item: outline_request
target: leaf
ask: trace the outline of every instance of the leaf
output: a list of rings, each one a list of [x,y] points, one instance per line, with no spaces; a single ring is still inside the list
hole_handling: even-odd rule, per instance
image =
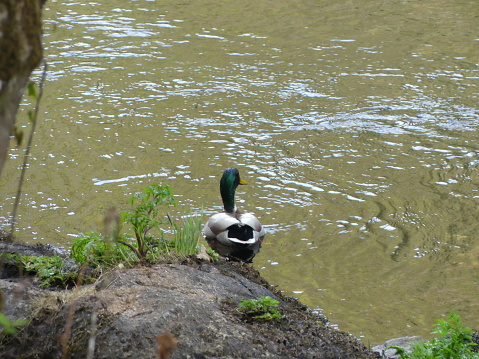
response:
[[[12,334],[12,335],[17,333],[17,329],[16,328],[27,324],[29,320],[22,320],[12,321],[2,313],[0,313],[0,324],[3,328],[3,333],[6,334]]]
[[[24,132],[23,130],[18,129],[18,128],[15,124],[12,130],[12,135],[14,136],[16,143],[17,146],[20,146],[23,140]]]
[[[37,99],[37,96],[35,84],[33,81],[30,81],[27,86],[27,88],[28,96],[33,97],[31,98]]]
[[[30,122],[33,123],[35,122],[35,119],[33,110],[28,110],[28,117]]]

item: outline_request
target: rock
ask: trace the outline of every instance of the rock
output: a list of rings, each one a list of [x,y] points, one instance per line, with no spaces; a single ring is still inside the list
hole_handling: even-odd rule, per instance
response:
[[[392,359],[396,359],[400,358],[399,354],[396,354],[396,349],[388,347],[395,346],[404,348],[409,355],[412,351],[412,347],[411,344],[418,341],[425,341],[424,339],[418,336],[407,336],[403,337],[395,338],[387,340],[384,344],[372,347],[372,351],[376,352],[382,355],[382,358]]]
[[[201,245],[199,250],[197,254],[196,253],[196,258],[203,261],[209,262],[213,262],[213,258],[208,254],[205,246],[203,245]]]
[[[0,343],[1,358],[60,358],[64,349],[68,348],[68,358],[85,358],[89,356],[96,358],[157,358],[163,351],[158,349],[159,338],[171,338],[171,358],[341,358],[379,358],[377,354],[372,352],[351,335],[320,324],[326,322],[326,318],[313,313],[305,306],[293,299],[271,291],[268,285],[251,266],[224,262],[210,264],[192,262],[188,264],[162,264],[114,270],[101,277],[96,284],[79,287],[73,290],[56,291],[26,286],[18,289],[19,282],[14,283],[5,279],[0,280],[0,287],[6,299],[5,310],[16,319],[31,318],[30,324],[23,328],[17,335],[3,338]],[[244,321],[237,315],[236,306],[241,300],[261,297],[269,296],[279,300],[285,319],[277,322],[249,323]]]

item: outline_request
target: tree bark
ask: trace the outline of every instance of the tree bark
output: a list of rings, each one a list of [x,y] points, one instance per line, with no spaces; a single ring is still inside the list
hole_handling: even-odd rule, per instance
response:
[[[46,0],[0,0],[0,177],[7,157],[10,139],[21,99],[31,73],[39,64],[43,56],[43,51],[41,39],[41,10]]]

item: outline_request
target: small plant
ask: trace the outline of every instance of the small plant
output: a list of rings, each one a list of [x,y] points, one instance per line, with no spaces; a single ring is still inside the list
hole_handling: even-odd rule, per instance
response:
[[[3,294],[0,290],[0,334],[11,335],[16,334],[17,332],[17,328],[25,325],[28,324],[28,320],[20,320],[12,321],[3,313],[3,309],[4,299]]]
[[[74,259],[77,264],[81,265],[88,262],[92,267],[112,265],[127,258],[119,245],[111,240],[106,239],[100,234],[96,232],[88,232],[84,235],[82,232],[74,242],[71,249],[70,258]]]
[[[450,313],[448,320],[440,319],[433,333],[441,335],[428,342],[416,342],[412,344],[412,351],[409,355],[403,348],[395,346],[390,347],[395,349],[400,356],[400,359],[479,359],[479,353],[472,350],[477,344],[472,341],[472,329],[465,327],[457,314]]]
[[[218,261],[219,259],[219,254],[210,248],[208,248],[210,247],[206,248],[206,252],[213,260],[214,261]]]
[[[101,266],[108,266],[119,262],[145,260],[154,261],[160,257],[166,257],[172,253],[182,256],[193,255],[199,252],[198,239],[200,239],[202,215],[185,215],[181,217],[181,221],[177,224],[166,211],[162,212],[162,206],[167,208],[176,204],[169,186],[156,184],[146,188],[143,192],[135,193],[130,199],[130,203],[134,208],[130,211],[122,213],[123,222],[132,226],[129,232],[120,234],[120,218],[116,213],[115,209],[110,209],[104,219],[105,231],[111,234],[102,234],[94,232],[81,233],[72,245],[71,256],[79,265],[87,263],[94,267]],[[165,233],[173,236],[169,241],[165,237]],[[134,234],[134,239],[131,238],[131,229]]]
[[[18,266],[22,267],[26,274],[33,274],[37,276],[41,283],[41,286],[46,287],[57,285],[65,286],[69,283],[75,283],[77,277],[77,273],[66,271],[64,271],[65,264],[61,258],[57,255],[51,256],[28,256],[17,254],[7,255],[7,257],[17,263]]]
[[[278,308],[278,301],[268,296],[263,296],[258,299],[243,300],[238,306],[239,312],[248,319],[252,319],[254,321],[263,321],[280,320],[284,318],[284,316]]]
[[[28,140],[26,150],[24,156],[24,161],[21,169],[19,181],[12,212],[10,233],[7,238],[10,242],[13,238],[15,230],[17,211],[19,206],[21,194],[26,172],[28,160],[30,157],[30,153],[32,146],[34,133],[36,128],[39,109],[39,107],[43,92],[43,86],[45,82],[47,73],[47,64],[45,61],[41,80],[39,84],[39,93],[37,94],[34,83],[30,82],[27,87],[29,96],[36,102],[34,111],[28,111],[28,116],[32,126]],[[17,142],[17,146],[21,144],[23,137],[23,132],[16,127],[14,127],[12,132]]]
[[[131,211],[123,213],[123,217],[125,222],[132,225],[136,241],[134,245],[125,240],[118,240],[118,242],[130,248],[140,260],[146,259],[147,255],[153,257],[160,255],[169,254],[173,250],[176,254],[185,255],[192,255],[198,253],[198,240],[200,236],[202,215],[183,215],[180,224],[175,223],[167,212],[160,212],[161,207],[170,207],[176,205],[172,191],[168,185],[160,185],[156,184],[146,188],[143,192],[137,193],[131,197],[130,204],[136,207]],[[165,240],[165,230],[169,228],[173,235],[172,240]],[[156,236],[153,232],[156,231]]]
[[[157,229],[159,233],[159,240],[164,240],[164,233],[160,225],[169,223],[166,216],[164,219],[160,219],[159,206],[172,206],[176,204],[173,197],[173,194],[169,186],[156,184],[146,188],[143,192],[137,193],[131,197],[130,204],[135,206],[134,210],[123,214],[125,222],[132,225],[136,241],[136,246],[124,241],[118,241],[129,247],[137,256],[141,260],[145,259],[147,254],[157,245],[155,238],[149,234],[150,230]]]

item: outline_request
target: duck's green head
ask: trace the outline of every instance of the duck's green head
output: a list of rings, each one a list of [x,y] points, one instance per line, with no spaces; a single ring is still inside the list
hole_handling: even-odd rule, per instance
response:
[[[220,181],[220,191],[224,206],[226,212],[232,213],[234,211],[235,207],[234,197],[236,188],[240,185],[245,185],[248,183],[241,179],[239,173],[238,169],[234,168],[227,168],[224,172],[222,177]]]

